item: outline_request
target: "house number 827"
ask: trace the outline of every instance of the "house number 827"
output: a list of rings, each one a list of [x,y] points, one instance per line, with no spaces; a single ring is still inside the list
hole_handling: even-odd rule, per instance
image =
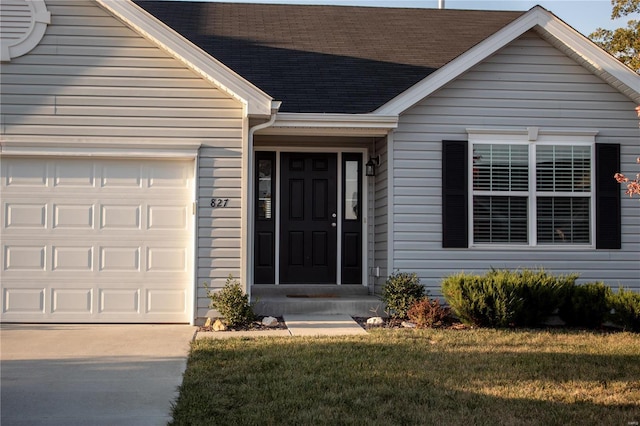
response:
[[[220,208],[227,207],[229,200],[229,199],[212,198],[210,203],[211,207],[216,208]]]

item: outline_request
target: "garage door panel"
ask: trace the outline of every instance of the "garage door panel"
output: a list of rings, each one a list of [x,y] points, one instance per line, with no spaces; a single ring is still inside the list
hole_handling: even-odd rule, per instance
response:
[[[3,158],[1,226],[2,230],[2,320],[36,322],[187,322],[193,275],[193,161],[182,161]]]
[[[86,231],[94,229],[94,214],[95,208],[94,204],[71,204],[53,203],[53,218],[52,225],[53,229],[63,230],[74,229],[81,229]]]
[[[3,289],[3,313],[14,314],[32,313],[33,314],[41,314],[45,312],[45,293],[46,289],[42,288],[28,287],[9,287]]]
[[[189,187],[190,177],[185,169],[178,169],[168,164],[164,164],[149,170],[148,187],[155,189],[159,189],[172,188],[185,189]]]
[[[147,208],[147,229],[152,230],[183,230],[187,229],[188,223],[188,208],[184,205],[149,205]]]
[[[53,187],[60,187],[83,188],[93,188],[95,185],[95,165],[91,162],[81,162],[74,160],[59,160],[54,163],[53,182]]]
[[[100,248],[100,271],[108,272],[135,272],[140,271],[140,247],[130,247],[104,246]]]
[[[39,202],[32,203],[24,202],[19,202],[11,203],[5,203],[5,228],[9,229],[14,228],[46,229],[47,224],[47,205]]]
[[[4,257],[4,270],[9,271],[44,271],[46,267],[46,259],[47,247],[43,245],[30,245],[6,244],[3,251]]]
[[[147,289],[146,291],[147,297],[146,312],[152,314],[179,313],[186,312],[186,293],[187,292],[168,288],[169,289]]]
[[[103,314],[140,314],[140,288],[102,288],[99,293],[99,312]]]
[[[40,161],[34,162],[29,159],[17,159],[10,162],[4,161],[3,167],[4,171],[3,182],[7,189],[18,187],[46,187],[48,183],[48,163],[45,161]]]
[[[51,312],[54,314],[91,314],[93,311],[93,288],[59,288],[53,287],[51,290]]]
[[[153,272],[187,272],[187,251],[185,247],[148,247],[147,249],[146,270]]]
[[[94,251],[93,247],[89,245],[83,246],[52,246],[52,271],[79,271],[90,272],[94,270]]]
[[[142,185],[142,166],[135,163],[131,163],[123,164],[123,162],[118,161],[103,162],[100,184],[101,188],[110,188],[114,187],[121,188],[140,188]]]
[[[130,205],[102,204],[100,209],[101,213],[101,229],[140,229],[142,220],[141,215],[141,206],[138,204]]]

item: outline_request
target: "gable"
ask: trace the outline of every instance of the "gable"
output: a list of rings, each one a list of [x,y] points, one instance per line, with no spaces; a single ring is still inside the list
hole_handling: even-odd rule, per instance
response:
[[[566,55],[622,93],[634,102],[640,103],[640,76],[565,23],[541,7],[537,6],[527,13],[470,49],[426,78],[375,111],[379,114],[400,114],[466,72],[471,68],[492,55],[528,31],[534,31],[540,36]]]

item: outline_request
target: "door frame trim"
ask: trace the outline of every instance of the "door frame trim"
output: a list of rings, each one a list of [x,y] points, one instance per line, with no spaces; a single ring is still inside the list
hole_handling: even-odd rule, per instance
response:
[[[342,168],[343,153],[358,153],[362,155],[363,165],[366,161],[366,155],[370,150],[365,147],[361,148],[311,147],[293,146],[287,147],[264,145],[253,149],[251,154],[254,159],[256,151],[268,151],[276,154],[274,175],[276,179],[275,189],[276,193],[275,228],[275,250],[276,256],[275,265],[275,285],[289,285],[280,283],[280,268],[279,264],[280,242],[280,214],[281,156],[281,152],[320,153],[335,153],[337,157],[337,164],[336,189],[338,217],[337,228],[336,285],[342,285],[342,195],[342,181],[343,177]],[[369,196],[370,178],[365,175],[364,166],[361,171],[362,183],[362,204],[367,207],[363,211],[362,230],[362,283],[357,285],[367,286],[369,253],[368,240]],[[249,196],[251,213],[255,210],[254,200],[256,188],[252,188],[252,192]],[[250,215],[252,219],[249,224],[249,235],[254,235],[254,213]],[[252,255],[250,262],[251,275],[252,279],[250,285],[254,286],[253,273],[255,260]],[[252,238],[250,251],[253,253],[256,239]],[[255,179],[255,164],[251,171],[251,179]]]

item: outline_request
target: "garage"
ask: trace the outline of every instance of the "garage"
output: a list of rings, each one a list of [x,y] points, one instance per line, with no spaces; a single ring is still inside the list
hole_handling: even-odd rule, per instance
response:
[[[120,159],[116,158],[14,157],[3,156],[1,160],[2,222],[2,250],[1,279],[2,303],[1,320],[5,322],[33,322],[150,323],[189,322],[193,316],[194,160]]]

